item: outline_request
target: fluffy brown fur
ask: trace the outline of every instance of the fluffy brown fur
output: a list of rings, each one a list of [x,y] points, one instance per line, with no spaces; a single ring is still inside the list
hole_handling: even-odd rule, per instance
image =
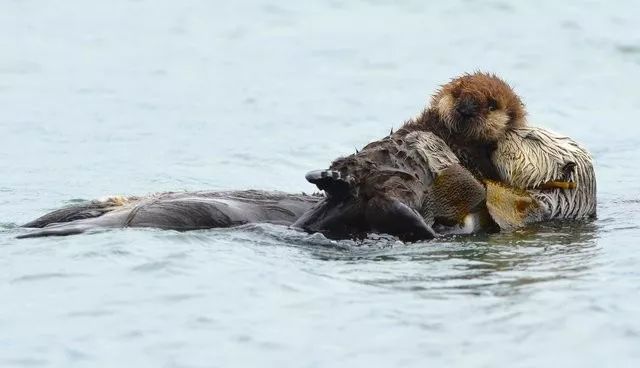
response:
[[[464,165],[478,176],[485,178],[498,179],[490,158],[496,143],[505,137],[506,132],[513,128],[521,127],[526,125],[524,104],[508,84],[493,74],[478,72],[457,77],[441,87],[432,98],[430,105],[417,117],[407,122],[401,130],[407,131],[422,130],[430,131],[441,137],[452,149],[461,160]]]

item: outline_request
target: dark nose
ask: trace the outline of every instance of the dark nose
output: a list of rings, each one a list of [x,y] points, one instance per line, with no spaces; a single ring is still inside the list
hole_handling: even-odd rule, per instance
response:
[[[456,111],[457,109],[458,113],[465,117],[469,117],[473,115],[475,111],[476,107],[476,106],[473,100],[469,98],[462,98],[457,102],[456,107]]]

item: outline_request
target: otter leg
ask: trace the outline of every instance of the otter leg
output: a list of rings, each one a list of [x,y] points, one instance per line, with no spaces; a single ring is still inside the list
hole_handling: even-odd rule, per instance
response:
[[[29,233],[16,236],[17,239],[36,238],[40,237],[55,236],[63,236],[74,235],[83,233],[88,230],[93,229],[93,227],[89,225],[83,224],[77,224],[61,223],[47,226],[37,231],[33,231]]]

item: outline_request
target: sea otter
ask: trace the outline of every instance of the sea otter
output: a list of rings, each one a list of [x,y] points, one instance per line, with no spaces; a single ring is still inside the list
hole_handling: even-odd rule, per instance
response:
[[[429,105],[415,118],[406,122],[399,132],[420,130],[429,131],[443,139],[460,160],[462,164],[478,178],[495,180],[500,179],[490,158],[498,142],[505,138],[508,131],[526,125],[526,110],[520,98],[506,82],[493,74],[476,72],[458,77],[443,85],[433,96]]]
[[[146,227],[184,231],[189,230],[229,227],[258,222],[285,225],[290,225],[322,199],[320,195],[291,194],[273,191],[246,190],[242,191],[221,191],[175,192],[160,193],[145,197],[111,197],[105,200],[97,200],[56,210],[22,226],[39,229],[20,236],[21,238],[60,235],[78,234],[92,229],[109,228]]]
[[[518,228],[530,223],[549,219],[582,218],[595,213],[595,178],[591,161],[587,153],[567,138],[552,137],[539,128],[526,128],[524,104],[507,83],[494,75],[478,72],[457,77],[441,88],[433,97],[430,105],[416,118],[408,121],[397,131],[379,141],[368,144],[363,150],[353,155],[335,160],[329,169],[309,173],[306,178],[329,196],[294,224],[309,231],[340,232],[342,224],[349,223],[348,229],[359,228],[378,230],[426,239],[433,235],[431,228],[439,223],[465,225],[471,219],[482,219],[483,224],[473,224],[472,229]],[[446,170],[434,167],[433,162],[443,163]],[[420,144],[411,143],[418,133],[421,137]],[[572,179],[582,182],[577,189]],[[547,137],[541,143],[533,137]],[[452,215],[442,216],[443,211]],[[564,154],[565,160],[557,158]]]

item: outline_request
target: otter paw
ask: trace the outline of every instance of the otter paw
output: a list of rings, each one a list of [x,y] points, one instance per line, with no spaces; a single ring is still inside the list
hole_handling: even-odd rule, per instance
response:
[[[305,176],[306,180],[311,183],[316,185],[318,189],[323,190],[327,193],[334,196],[343,196],[349,193],[351,185],[351,180],[347,177],[343,177],[340,172],[328,169],[326,170],[316,170],[308,172]]]

